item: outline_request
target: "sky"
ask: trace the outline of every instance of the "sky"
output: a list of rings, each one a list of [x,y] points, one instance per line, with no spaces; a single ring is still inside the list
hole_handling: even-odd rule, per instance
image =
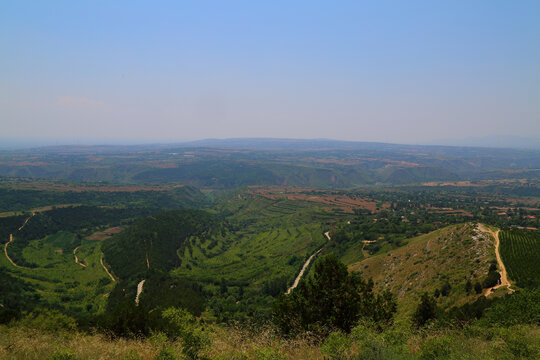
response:
[[[255,137],[315,138],[404,143],[421,143],[438,139],[508,135],[540,138],[540,1],[413,1],[94,1],[19,1],[0,1],[0,138],[35,138],[69,142],[165,142],[208,138]]]

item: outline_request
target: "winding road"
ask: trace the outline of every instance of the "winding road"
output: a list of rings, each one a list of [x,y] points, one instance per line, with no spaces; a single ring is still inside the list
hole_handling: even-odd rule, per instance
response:
[[[304,274],[305,271],[314,257],[323,250],[320,248],[308,258],[295,280],[291,287],[287,290],[286,294],[290,294],[290,292],[298,286],[299,282]],[[323,234],[326,236],[328,240],[331,240],[331,237],[329,235],[329,231]]]
[[[75,258],[75,263],[78,264],[83,267],[87,267],[87,265],[81,262],[80,263],[77,254],[76,256],[76,251],[77,251],[79,247],[77,247],[73,250],[73,254]]]
[[[116,280],[104,264],[103,259],[103,255],[100,260],[100,262],[102,266],[109,276],[113,282],[116,282]]]
[[[501,278],[501,282],[493,287],[485,289],[483,292],[484,296],[488,296],[494,291],[500,287],[506,286],[510,292],[514,292],[508,279],[507,272],[501,257],[499,249],[500,245],[499,234],[500,230],[494,231],[488,228],[482,224],[478,224],[478,229],[483,232],[491,235],[495,240],[495,250],[496,258],[500,272]]]
[[[11,233],[10,236],[10,240],[6,243],[5,244],[4,249],[5,255],[8,260],[12,265],[16,267],[21,268],[21,266],[17,265],[9,256],[7,250],[8,245],[12,242],[13,242],[13,237]]]
[[[7,250],[8,245],[13,242],[13,234],[10,234],[10,238],[8,242],[6,244],[5,242],[4,251],[5,255],[9,262],[14,266],[19,268],[23,268],[23,267],[16,264],[9,256]],[[35,214],[35,212],[32,212],[32,215],[27,218],[23,224],[19,227],[17,231],[21,231],[28,222]]]

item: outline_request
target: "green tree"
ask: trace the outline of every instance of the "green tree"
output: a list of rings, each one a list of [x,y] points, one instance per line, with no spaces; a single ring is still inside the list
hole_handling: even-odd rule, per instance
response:
[[[334,330],[341,330],[347,332],[363,317],[372,319],[382,326],[391,323],[393,315],[396,310],[396,303],[394,297],[388,292],[376,295],[373,291],[373,282],[364,280],[356,274],[350,274],[345,266],[335,256],[331,255],[322,258],[315,263],[313,275],[300,283],[298,287],[288,295],[282,295],[276,302],[274,306],[274,320],[284,333],[289,334],[299,331],[312,331],[325,335]]]
[[[480,294],[482,291],[482,286],[479,281],[475,282],[474,289],[476,294]]]
[[[413,324],[417,327],[421,327],[425,325],[428,321],[435,318],[437,313],[437,306],[435,300],[430,296],[426,293],[424,293],[421,298],[421,300],[413,316]]]
[[[465,285],[465,290],[468,295],[472,289],[472,284],[470,280],[471,279],[468,279]]]

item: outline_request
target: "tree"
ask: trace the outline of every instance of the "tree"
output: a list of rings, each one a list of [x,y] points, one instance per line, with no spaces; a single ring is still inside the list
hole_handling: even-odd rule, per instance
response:
[[[220,293],[223,294],[227,293],[228,291],[226,280],[222,277],[220,283]]]
[[[299,331],[312,331],[324,335],[333,330],[340,330],[348,332],[355,326],[360,318],[369,318],[381,325],[385,325],[391,322],[396,309],[396,303],[394,297],[388,292],[376,295],[373,291],[373,280],[366,281],[354,273],[350,274],[345,266],[335,256],[331,255],[322,258],[315,263],[313,275],[300,283],[298,287],[289,294],[281,296],[274,305],[274,320],[284,333],[289,334]]]
[[[448,296],[450,292],[451,288],[451,287],[448,281],[446,281],[442,286],[440,292],[442,296]]]
[[[480,294],[482,291],[482,284],[481,286],[480,282],[476,281],[474,287],[475,292],[476,294]]]
[[[417,327],[421,327],[425,325],[428,321],[436,317],[437,310],[437,306],[435,300],[426,293],[424,293],[421,298],[421,300],[413,316],[413,324]]]
[[[497,266],[496,265],[492,263],[490,266],[487,277],[484,279],[483,284],[483,288],[489,288],[494,286],[500,283],[501,278],[500,274],[497,270]]]
[[[472,288],[472,284],[470,280],[471,279],[468,279],[465,285],[465,290],[467,294],[469,294]]]

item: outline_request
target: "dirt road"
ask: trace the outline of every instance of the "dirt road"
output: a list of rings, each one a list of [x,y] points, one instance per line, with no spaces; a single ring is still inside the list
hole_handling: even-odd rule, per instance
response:
[[[138,283],[137,287],[137,291],[135,301],[136,305],[140,304],[139,303],[139,299],[140,295],[142,292],[145,281],[144,279]]]
[[[13,237],[11,233],[9,242],[5,243],[4,249],[5,255],[8,260],[12,265],[16,267],[21,268],[21,266],[17,265],[9,256],[7,250],[8,245],[13,241]]]
[[[8,245],[13,242],[13,234],[10,234],[10,238],[8,242],[6,243],[5,244],[4,249],[5,255],[9,262],[14,266],[19,268],[23,268],[15,263],[9,256],[7,250]],[[35,212],[32,212],[32,215],[26,219],[24,223],[19,227],[17,231],[21,231],[28,222],[32,216],[33,217],[35,214]]]
[[[73,250],[73,254],[75,258],[75,263],[78,264],[83,267],[87,267],[87,265],[81,262],[79,262],[79,260],[76,254],[76,250],[77,251],[79,247],[77,247]]]
[[[33,217],[35,214],[35,212],[32,212],[32,215],[26,219],[24,223],[18,228],[18,231],[21,231],[28,222],[32,216]]]
[[[100,262],[102,266],[106,272],[113,282],[116,282],[116,280],[106,267],[103,262],[103,255],[100,260]]]
[[[303,266],[300,272],[296,278],[292,286],[287,290],[286,294],[288,294],[294,289],[297,287],[299,282],[304,274],[305,271],[314,257],[323,250],[321,248],[311,255],[307,260]],[[331,237],[329,235],[329,231],[323,234],[326,236],[328,240],[331,240]]]
[[[511,288],[511,284],[508,280],[507,272],[503,262],[501,258],[499,249],[500,245],[499,234],[500,230],[494,231],[488,228],[482,224],[478,224],[478,229],[483,232],[492,235],[495,240],[495,251],[497,263],[500,270],[501,280],[500,284],[496,285],[492,288],[484,289],[483,294],[487,296],[500,287],[506,286],[511,293],[515,291]]]

